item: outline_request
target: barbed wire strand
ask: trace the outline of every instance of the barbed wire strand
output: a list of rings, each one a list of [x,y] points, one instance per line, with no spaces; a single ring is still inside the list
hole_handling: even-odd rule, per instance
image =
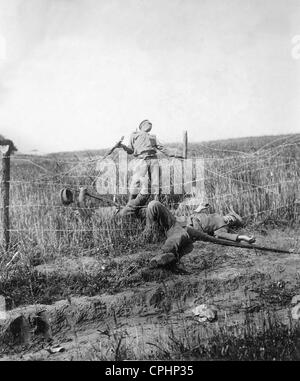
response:
[[[254,186],[254,188],[238,191],[238,192],[219,195],[218,196],[206,197],[207,200],[211,200],[229,197],[235,197],[239,194],[249,192],[255,191],[259,189],[265,190],[271,187],[275,187],[283,184],[294,183],[294,180],[288,180],[282,181],[277,183],[264,185],[265,186]],[[67,209],[67,207],[63,205],[49,204],[24,204],[16,205],[12,204],[9,209],[24,208],[45,208],[56,209],[54,208],[69,210],[71,211],[79,209],[84,210],[88,210],[93,209],[101,211],[99,207],[88,207],[84,208],[79,206],[75,209],[71,208]],[[185,198],[183,201],[174,203],[174,202],[167,203],[170,205],[177,205],[184,204],[185,200],[187,202],[192,198]],[[114,206],[106,206],[102,208],[114,208]],[[102,200],[105,202],[109,203],[109,200]],[[273,192],[272,190],[268,189],[269,191]],[[0,209],[4,209],[2,206]]]
[[[108,228],[97,228],[99,227],[92,229],[50,229],[41,228],[21,229],[8,229],[8,231],[13,232],[37,232],[41,231],[46,232],[73,232],[77,233],[86,232],[94,232],[94,233],[106,231],[110,232],[113,231],[124,231],[139,232],[142,230],[139,228],[112,228],[114,229]],[[285,206],[282,205],[280,206],[253,213],[246,215],[243,216],[245,219],[261,214],[269,212],[272,212],[285,207]],[[0,232],[1,231],[5,230],[2,228],[0,228]]]
[[[47,172],[51,172],[51,176],[46,177],[46,175],[42,176],[40,179],[56,177],[59,176],[59,177],[63,177],[65,176],[79,166],[80,166],[84,167],[92,162],[96,161],[101,160],[102,157],[97,157],[99,158],[89,160],[84,162],[79,162],[73,167],[62,173],[54,173],[48,170],[48,169],[38,165],[30,159],[26,158],[23,159],[42,169]],[[272,150],[276,150],[276,151],[281,148],[283,148],[287,146],[286,144],[283,144],[276,147],[270,149],[272,152]],[[300,142],[295,142],[290,144],[288,145],[296,145]],[[197,160],[197,158],[207,160],[205,157],[196,157]],[[247,161],[247,163],[241,165],[247,165],[252,162]],[[264,156],[268,154],[268,149],[267,152],[263,153]],[[260,158],[256,158],[253,160],[261,160]],[[294,137],[294,139],[299,139],[298,137]],[[274,154],[276,155],[279,153],[277,152]],[[234,168],[230,170],[232,171],[236,168]],[[22,157],[18,159],[22,160]],[[223,157],[219,159],[223,160]]]
[[[47,182],[34,181],[10,180],[9,183],[14,184],[21,184],[19,185],[28,184],[35,184],[53,186],[61,186],[68,187],[75,189],[76,184],[72,183]],[[209,177],[205,176],[204,178],[198,179],[194,179],[190,181],[182,182],[159,186],[161,190],[166,189],[174,187],[178,187],[180,186],[184,187],[187,185],[194,184],[201,181],[208,180],[215,178],[216,177]],[[250,185],[256,187],[264,187],[268,185],[259,185],[251,183],[246,181],[226,176],[222,173],[215,172],[207,168],[203,169],[208,172],[213,174],[214,176],[224,178],[232,181],[236,181],[241,183]],[[262,167],[254,169],[255,171],[269,169],[274,169],[288,164],[286,163],[282,163],[275,166],[270,166]],[[109,179],[106,177],[100,177],[97,179],[104,182]],[[296,161],[292,162],[289,162],[288,165],[296,164]],[[236,174],[246,173],[248,170],[242,171]],[[79,179],[85,176],[78,176]],[[101,194],[102,198],[106,194]]]

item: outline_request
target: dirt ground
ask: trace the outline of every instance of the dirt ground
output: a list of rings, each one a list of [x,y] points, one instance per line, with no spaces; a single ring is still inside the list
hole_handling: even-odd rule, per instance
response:
[[[9,312],[7,320],[2,325],[0,336],[8,345],[2,356],[1,360],[96,360],[141,359],[158,358],[179,339],[191,341],[190,345],[200,337],[203,342],[224,327],[229,331],[238,333],[248,320],[259,330],[271,312],[282,322],[286,323],[290,320],[291,299],[300,292],[300,259],[299,230],[273,230],[257,232],[257,244],[295,250],[294,254],[282,254],[222,246],[201,242],[196,242],[192,251],[181,258],[184,268],[179,270],[147,270],[147,259],[156,254],[152,249],[129,255],[124,255],[113,260],[116,267],[131,264],[130,271],[125,274],[128,282],[111,293],[107,290],[95,296],[74,297],[48,305],[23,306]],[[219,317],[213,322],[199,322],[192,312],[193,308],[204,303],[215,306]],[[80,264],[88,271],[93,271],[100,276],[105,271],[109,271],[108,264],[88,257]],[[69,263],[65,267],[71,271],[80,271],[80,266]],[[144,260],[141,267],[135,266],[141,256]],[[49,264],[47,271],[58,271],[56,267]],[[149,274],[148,280],[140,276],[142,271]],[[59,266],[62,278],[66,270]]]

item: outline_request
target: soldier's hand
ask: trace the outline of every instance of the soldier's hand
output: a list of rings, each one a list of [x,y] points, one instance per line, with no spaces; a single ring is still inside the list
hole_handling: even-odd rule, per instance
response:
[[[121,205],[120,207],[116,207],[113,212],[113,217],[116,217],[119,213],[121,209]]]
[[[119,148],[120,148],[124,145],[122,143],[124,139],[124,137],[123,135],[119,141],[118,141],[114,147]]]
[[[254,236],[250,236],[250,237],[246,235],[238,235],[238,241],[243,241],[248,243],[251,244],[256,242],[256,238]]]

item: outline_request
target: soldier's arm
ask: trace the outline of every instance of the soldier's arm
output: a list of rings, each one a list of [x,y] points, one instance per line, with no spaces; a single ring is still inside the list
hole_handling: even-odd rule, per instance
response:
[[[222,245],[226,246],[230,246],[251,249],[256,249],[266,251],[271,251],[281,253],[291,253],[291,251],[289,250],[280,249],[274,248],[264,247],[249,243],[237,242],[221,239],[214,237],[211,236],[203,232],[199,231],[195,229],[190,226],[187,226],[186,229],[191,239],[195,241],[200,240]],[[243,236],[238,236],[241,237]]]
[[[119,147],[123,149],[129,154],[133,154],[134,152],[133,137],[131,134],[129,146],[126,145],[122,143],[120,143]]]
[[[147,202],[150,196],[146,195],[138,194],[136,198],[129,201],[124,208],[120,209],[119,216],[124,216],[133,215],[138,216],[139,213],[143,218],[143,213],[145,213],[140,210],[145,207]]]
[[[222,227],[214,232],[214,235],[216,238],[225,239],[230,241],[237,242],[239,241],[239,237],[238,234],[233,234],[228,232],[228,231],[229,230],[224,227]]]
[[[128,154],[133,154],[134,150],[130,147],[123,144],[120,144],[120,148],[124,149]]]
[[[186,229],[191,239],[195,241],[199,240],[203,241],[214,242],[214,243],[216,242],[216,238],[212,237],[206,233],[203,232],[203,231],[196,229],[191,226],[187,226]]]
[[[255,238],[254,236],[242,235],[231,233],[229,233],[227,228],[226,227],[222,227],[214,232],[214,236],[217,238],[223,239],[235,242],[239,242],[243,241],[249,243],[254,243],[256,239]]]
[[[178,155],[168,149],[161,143],[156,139],[156,148],[165,155],[169,157],[180,158],[178,159],[183,159],[183,157],[182,155]]]
[[[250,244],[255,241],[255,239],[253,236],[254,240],[247,240],[242,238],[248,237],[246,238],[253,238],[251,237],[234,234],[232,234],[232,237],[228,237],[232,239],[230,239],[222,237],[222,239],[220,235],[216,236],[211,236],[208,234],[200,230],[194,228],[190,226],[187,226],[186,229],[191,239],[195,241],[199,241],[197,240],[203,241],[210,242],[227,246],[231,246],[247,248],[253,248],[255,247],[251,245],[247,246],[241,242],[244,241],[249,244]],[[226,233],[229,234],[231,233]]]

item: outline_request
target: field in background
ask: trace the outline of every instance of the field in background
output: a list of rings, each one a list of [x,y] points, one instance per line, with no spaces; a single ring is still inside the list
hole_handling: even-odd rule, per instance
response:
[[[40,157],[17,155],[12,159],[11,180],[11,217],[12,241],[15,248],[26,252],[39,251],[44,255],[59,255],[69,252],[81,252],[86,249],[97,248],[108,253],[134,244],[141,230],[139,223],[129,226],[115,225],[107,215],[98,211],[88,220],[82,219],[75,204],[65,208],[60,202],[59,192],[62,187],[70,187],[75,190],[84,185],[90,186],[97,173],[96,168],[96,160],[105,150],[97,152],[65,153]],[[249,222],[260,224],[271,222],[277,225],[294,223],[298,221],[298,207],[296,202],[300,195],[299,177],[300,173],[300,135],[287,135],[287,136],[226,140],[224,141],[189,145],[189,157],[203,157],[205,165],[205,184],[206,196],[216,212],[226,213],[230,205]],[[190,197],[190,194],[172,195],[162,196],[162,201],[172,209],[176,209],[181,201]],[[97,208],[105,205],[97,201],[88,203],[88,208]],[[118,196],[117,201],[124,206],[127,196]],[[116,151],[112,157],[117,158]],[[181,147],[177,146],[178,152]]]
[[[86,209],[80,210],[76,204],[66,207],[60,204],[59,191],[64,187],[76,189],[84,185],[89,186],[96,175],[95,165],[98,157],[104,154],[105,150],[70,153],[62,153],[40,156],[15,154],[12,160],[11,177],[11,232],[12,246],[10,252],[6,253],[1,248],[0,265],[0,293],[8,299],[8,308],[37,303],[51,304],[60,299],[82,295],[98,295],[104,292],[116,293],[131,287],[135,288],[152,281],[164,284],[170,277],[169,272],[149,273],[144,268],[149,256],[158,249],[159,245],[146,245],[141,238],[142,227],[137,220],[128,225],[119,220],[113,220],[106,208],[97,201],[89,201]],[[212,142],[189,144],[189,157],[204,157],[206,197],[216,212],[226,213],[230,205],[247,220],[249,229],[267,234],[269,229],[294,228],[299,224],[300,192],[300,133],[291,135],[236,139]],[[225,358],[236,359],[247,341],[253,348],[251,356],[256,359],[271,358],[279,347],[279,343],[287,328],[274,324],[261,338],[261,333],[244,332],[244,339],[238,339],[229,332],[220,332],[213,338],[209,351],[196,342],[188,343],[190,337],[174,336],[169,348],[161,349],[157,358],[186,358],[183,349],[193,358]],[[217,271],[218,265],[233,268],[239,261],[240,254],[231,256],[231,251],[205,247],[195,274],[195,282],[204,282],[201,290],[212,297],[219,281],[206,279],[206,273]],[[109,270],[91,275],[83,271],[69,276],[56,273],[48,276],[36,273],[35,266],[55,261],[61,261],[62,267],[70,258],[96,258],[105,265],[113,258]],[[270,288],[270,296],[275,294],[285,298],[284,306],[294,292],[300,292],[300,285],[297,278],[289,290],[272,288],[264,278],[263,284]],[[174,195],[163,195],[161,200],[175,212],[182,201],[192,199],[192,194]],[[244,282],[242,276],[236,281],[228,271],[226,281],[220,278],[221,288],[233,290]],[[265,345],[275,337],[276,344],[266,358],[260,353],[255,337]],[[290,358],[297,357],[293,344],[298,331],[289,330],[290,346],[288,350]],[[181,290],[191,292],[192,286],[185,279]],[[129,259],[138,252],[143,252],[146,247],[147,253],[137,260]],[[294,233],[291,229],[284,243],[288,248]],[[125,206],[127,196],[118,196],[116,200]],[[6,266],[17,253],[17,265]],[[228,350],[228,354],[220,353],[215,346]],[[171,148],[181,149],[181,145],[169,144]],[[254,276],[260,278],[260,270],[255,269]],[[247,359],[251,354],[244,353],[240,358]],[[247,259],[240,269],[248,267]],[[111,156],[117,160],[117,152]],[[118,345],[119,335],[114,343]],[[273,259],[270,255],[270,268]],[[278,265],[283,266],[285,259]],[[190,262],[192,272],[194,264]],[[125,353],[122,358],[129,358]],[[196,353],[192,350],[196,346]]]

